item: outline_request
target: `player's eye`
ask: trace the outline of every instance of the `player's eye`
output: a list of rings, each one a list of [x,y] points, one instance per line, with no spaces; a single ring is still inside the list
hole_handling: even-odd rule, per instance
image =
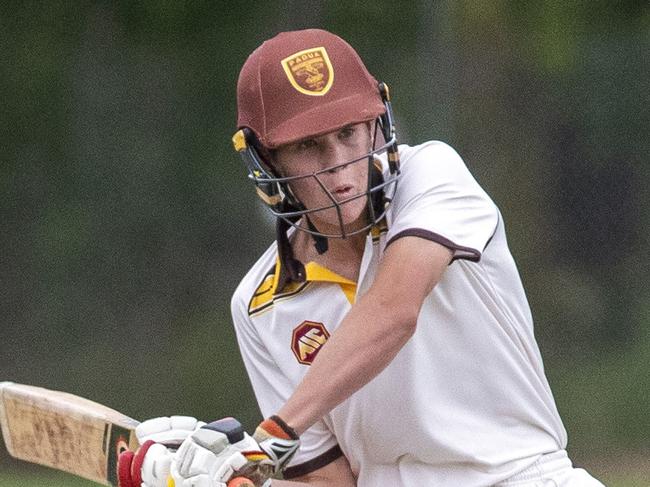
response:
[[[306,139],[296,143],[296,148],[299,150],[305,150],[310,149],[316,146],[317,144],[315,140],[313,139]]]
[[[340,139],[345,140],[349,139],[353,137],[357,129],[353,126],[348,126],[346,127],[345,127],[340,130],[338,135]]]

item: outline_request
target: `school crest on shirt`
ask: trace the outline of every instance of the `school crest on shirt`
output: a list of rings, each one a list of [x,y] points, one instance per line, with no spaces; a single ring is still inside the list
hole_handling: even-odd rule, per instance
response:
[[[323,96],[329,91],[333,83],[334,77],[334,71],[326,50],[324,47],[317,47],[295,53],[281,61],[282,66],[289,81],[294,88],[301,93],[312,96]]]
[[[304,321],[293,330],[291,347],[294,354],[299,363],[310,366],[320,350],[330,336],[324,324],[311,321]]]

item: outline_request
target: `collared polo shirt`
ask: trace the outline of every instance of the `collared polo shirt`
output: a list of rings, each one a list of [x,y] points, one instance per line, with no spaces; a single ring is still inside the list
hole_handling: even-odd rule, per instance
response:
[[[265,252],[242,281],[232,299],[232,313],[242,356],[263,416],[270,416],[282,407],[354,303],[372,285],[385,248],[400,237],[418,237],[443,245],[454,251],[452,262],[422,305],[415,333],[384,371],[302,434],[301,447],[286,473],[288,479],[318,469],[344,453],[360,487],[430,485],[445,487],[491,486],[533,464],[541,455],[566,448],[566,435],[544,373],[541,356],[534,337],[532,317],[513,258],[508,248],[503,221],[495,204],[475,181],[457,152],[442,142],[429,142],[416,147],[400,146],[402,173],[387,214],[386,228],[368,233],[357,284],[313,263],[305,263],[305,280],[278,287],[281,264],[275,243]],[[373,347],[372,343],[361,343],[357,347]],[[410,270],[417,280],[418,268]]]

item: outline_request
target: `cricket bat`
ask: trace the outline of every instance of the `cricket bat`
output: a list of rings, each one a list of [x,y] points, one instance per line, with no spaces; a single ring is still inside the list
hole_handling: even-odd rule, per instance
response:
[[[117,465],[119,454],[126,450],[135,451],[139,445],[134,431],[139,422],[106,406],[68,393],[9,382],[0,382],[0,424],[5,444],[10,455],[16,458],[67,472],[103,485],[118,486]],[[240,477],[229,482],[229,487],[236,485],[252,485]],[[170,477],[169,485],[173,486],[173,481]]]

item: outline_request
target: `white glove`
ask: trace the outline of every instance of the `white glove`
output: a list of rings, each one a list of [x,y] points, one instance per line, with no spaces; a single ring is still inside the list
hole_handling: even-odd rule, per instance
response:
[[[150,447],[145,457],[141,468],[142,482],[141,487],[167,487],[167,478],[169,477],[171,464],[175,451],[190,434],[205,424],[195,418],[187,416],[172,416],[155,418],[142,422],[136,429],[136,435],[140,444],[150,440],[157,443]]]
[[[176,487],[226,487],[229,480],[240,475],[249,479],[257,486],[267,487],[271,485],[270,479],[274,470],[274,466],[268,455],[261,450],[257,442],[250,436],[244,432],[240,423],[232,418],[226,418],[209,424],[197,430],[186,439],[179,449],[171,466],[171,474],[175,482]]]
[[[136,427],[136,435],[141,446],[136,452],[126,452],[120,455],[118,465],[119,487],[167,487],[167,480],[170,474],[170,468],[176,450],[191,433],[205,424],[192,417],[184,416],[173,416],[171,417],[160,417],[145,421]]]
[[[167,487],[167,480],[170,474],[170,469],[174,453],[167,448],[163,444],[155,443],[146,451],[141,467],[141,483],[139,487]]]
[[[143,422],[138,425],[135,432],[140,444],[144,444],[145,441],[151,440],[157,443],[161,443],[170,448],[177,449],[186,438],[193,432],[205,424],[205,422],[199,421],[195,418],[187,416],[171,416],[154,418]]]

